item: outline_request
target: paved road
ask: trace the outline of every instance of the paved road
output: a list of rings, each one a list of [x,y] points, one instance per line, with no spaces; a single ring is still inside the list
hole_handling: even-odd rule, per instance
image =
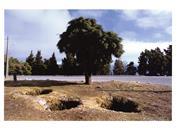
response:
[[[143,83],[148,83],[159,84],[163,85],[172,86],[172,77],[166,76],[127,76],[123,75],[121,76],[92,76],[92,80],[95,81],[109,81],[113,80],[118,81],[124,81],[126,82],[131,81],[135,81]],[[52,80],[69,81],[84,81],[85,79],[85,77],[83,76],[18,76],[18,79],[21,80]],[[10,76],[10,79],[12,79],[12,76]]]

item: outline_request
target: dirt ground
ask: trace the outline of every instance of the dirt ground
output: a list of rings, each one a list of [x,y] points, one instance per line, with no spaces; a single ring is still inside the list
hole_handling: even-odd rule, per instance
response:
[[[120,120],[125,120],[129,121],[134,120],[141,120],[139,121],[148,120],[165,120],[169,121],[172,120],[172,91],[171,87],[158,85],[143,84],[136,82],[119,82],[115,81],[105,82],[96,82],[91,85],[85,85],[81,82],[79,83],[60,81],[50,81],[19,81],[18,82],[8,81],[5,82],[5,110],[4,116],[5,120],[96,120],[113,120],[111,121]]]

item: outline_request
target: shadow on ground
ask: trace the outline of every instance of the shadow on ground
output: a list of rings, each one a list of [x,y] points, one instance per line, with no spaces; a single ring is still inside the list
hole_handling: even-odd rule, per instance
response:
[[[26,87],[24,86],[31,87],[35,87],[33,86],[42,87],[46,87],[55,86],[59,86],[74,85],[84,85],[84,82],[75,82],[61,81],[45,80],[23,80],[19,81],[15,81],[17,82],[13,81],[5,81],[4,84],[6,87],[22,87],[20,86]]]

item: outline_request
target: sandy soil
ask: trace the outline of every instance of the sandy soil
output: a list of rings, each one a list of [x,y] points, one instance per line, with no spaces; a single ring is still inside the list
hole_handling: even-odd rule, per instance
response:
[[[17,81],[19,82],[5,81],[5,120],[143,120],[172,120],[172,92],[171,87],[165,86],[155,85],[143,84],[136,82],[119,82],[115,81],[105,82],[96,82],[91,85],[85,85],[82,83],[71,83],[63,81],[62,82],[54,81]],[[132,106],[127,106],[128,101],[132,102],[138,111],[133,111],[127,112],[123,110],[118,110],[120,111],[113,110],[114,107],[125,107],[125,109],[129,109]],[[119,100],[124,99],[122,106],[117,102],[114,103],[114,98],[119,99]],[[112,109],[111,105],[111,103],[113,107]]]

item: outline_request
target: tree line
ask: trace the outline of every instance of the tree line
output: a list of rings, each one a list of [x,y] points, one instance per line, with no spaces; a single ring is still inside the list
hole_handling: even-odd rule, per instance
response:
[[[163,53],[158,47],[154,49],[148,50],[147,49],[141,52],[139,57],[138,58],[138,66],[135,66],[134,62],[132,61],[125,65],[121,59],[116,59],[114,63],[113,67],[109,64],[102,66],[99,70],[94,72],[93,75],[136,75],[137,73],[140,75],[161,76],[166,75],[171,76],[172,74],[172,45],[169,45],[167,49],[164,49]],[[41,54],[41,51],[37,51],[35,57],[32,50],[30,54],[27,58],[25,62],[24,62],[12,57],[9,58],[9,74],[11,75],[15,73],[19,75],[84,75],[83,72],[79,66],[74,58],[68,56],[63,59],[62,60],[62,64],[58,65],[57,62],[56,57],[54,52],[51,57],[48,59],[43,58]]]
[[[81,69],[74,58],[68,57],[62,59],[62,64],[59,64],[58,66],[57,62],[56,57],[54,52],[51,57],[48,59],[42,57],[41,52],[42,51],[37,51],[36,55],[33,54],[33,51],[31,51],[31,52],[28,57],[27,56],[25,63],[24,61],[20,61],[16,58],[12,57],[9,58],[9,75],[17,74],[18,75],[84,75]],[[95,75],[109,75],[110,73],[110,65],[108,64],[106,65],[104,65],[101,69],[96,72],[92,73]],[[6,63],[3,64],[5,65],[4,67],[5,69]]]
[[[27,56],[25,63],[24,61],[20,61],[16,58],[10,57],[9,60],[9,74],[11,75],[15,74],[20,75],[54,75],[59,74],[59,69],[56,58],[54,52],[52,55],[49,59],[43,59],[41,53],[41,51],[37,51],[37,53],[34,57],[33,52],[32,50],[30,54],[28,57]],[[5,64],[4,68],[6,66],[6,62]]]
[[[149,50],[146,49],[140,53],[140,55],[138,58],[138,64],[140,65],[136,66],[135,67],[134,62],[130,62],[126,67],[126,70],[124,70],[123,63],[121,60],[116,60],[114,64],[114,69],[113,71],[114,75],[119,75],[123,74],[128,75],[136,75],[137,72],[140,75],[157,76],[165,76],[163,75],[171,76],[172,74],[172,45],[169,45],[166,50],[165,48],[164,51],[161,51],[161,49],[157,47],[157,48]]]
[[[166,75],[172,75],[172,45],[169,45],[167,49],[164,49],[164,51],[161,51],[160,48],[157,47],[157,48],[150,50],[146,50],[142,52],[141,53],[138,59],[139,59],[138,73],[141,75],[161,76]]]
[[[53,53],[51,57],[48,59],[43,59],[42,54],[41,56],[41,51],[37,51],[37,53],[34,57],[32,50],[30,54],[26,59],[26,62],[30,65],[32,70],[31,69],[32,75],[55,75],[59,74],[59,67],[57,63],[56,56],[55,58],[55,53]]]

